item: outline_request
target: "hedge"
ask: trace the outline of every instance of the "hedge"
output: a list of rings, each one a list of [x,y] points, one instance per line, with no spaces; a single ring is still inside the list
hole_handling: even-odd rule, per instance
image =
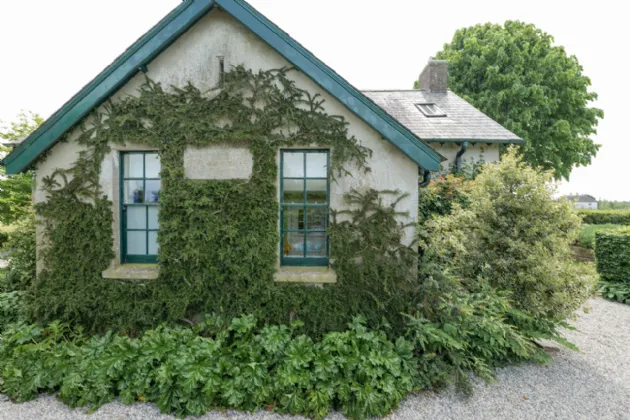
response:
[[[609,224],[630,225],[630,210],[580,210],[579,212],[583,217],[583,222],[586,224]]]
[[[605,232],[598,232],[596,235],[596,248],[597,270],[600,274],[603,280],[614,282],[626,282],[630,283],[630,227],[624,227],[616,230]]]

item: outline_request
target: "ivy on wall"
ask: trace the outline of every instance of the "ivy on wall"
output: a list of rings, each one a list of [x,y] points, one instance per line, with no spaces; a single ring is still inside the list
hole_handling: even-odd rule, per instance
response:
[[[331,254],[339,283],[321,288],[273,282],[278,252],[277,153],[279,148],[315,145],[333,150],[329,172],[331,180],[351,175],[349,168],[368,172],[367,159],[372,153],[348,133],[347,122],[324,111],[322,98],[297,87],[286,68],[255,73],[240,66],[224,74],[220,87],[204,93],[190,84],[182,88],[166,89],[148,78],[136,95],[105,105],[104,112],[92,115],[76,141],[86,147],[72,169],[58,170],[42,181],[49,200],[35,206],[43,220],[47,247],[43,253],[44,270],[31,288],[33,318],[42,321],[58,319],[81,324],[93,332],[112,328],[132,333],[160,322],[194,318],[195,314],[221,312],[230,317],[250,312],[269,323],[284,323],[299,317],[313,336],[334,329],[343,329],[354,314],[365,313],[374,324],[383,315],[400,316],[400,306],[408,286],[394,284],[410,278],[400,273],[413,266],[409,248],[400,246],[404,226],[395,220],[398,215],[392,206],[379,205],[379,193],[372,191],[347,197],[360,213],[350,213],[351,221],[331,224]],[[113,144],[141,144],[157,149],[162,163],[162,191],[160,196],[159,279],[148,282],[128,282],[102,279],[102,273],[113,258],[112,203],[99,186],[100,165]],[[184,177],[183,157],[186,147],[205,147],[216,143],[249,147],[254,163],[250,180],[191,180]],[[367,241],[375,241],[372,247],[359,246]]]

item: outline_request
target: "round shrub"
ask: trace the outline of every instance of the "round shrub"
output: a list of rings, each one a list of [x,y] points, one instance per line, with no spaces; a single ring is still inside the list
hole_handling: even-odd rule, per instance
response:
[[[469,290],[474,291],[487,283],[497,289],[509,292],[516,308],[535,316],[553,319],[566,319],[591,295],[594,280],[588,276],[582,276],[572,260],[570,247],[579,234],[581,221],[571,202],[554,200],[555,189],[552,172],[544,172],[528,167],[512,148],[503,157],[499,164],[485,166],[471,185],[466,208],[456,205],[452,214],[430,221],[425,229],[423,249],[428,250],[428,258],[438,259],[452,271]]]

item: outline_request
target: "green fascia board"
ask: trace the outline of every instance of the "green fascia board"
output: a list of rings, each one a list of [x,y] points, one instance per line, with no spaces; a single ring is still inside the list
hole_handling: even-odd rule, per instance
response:
[[[393,144],[414,162],[425,170],[434,171],[440,171],[440,157],[435,151],[363,94],[286,33],[244,1],[240,0],[216,0],[220,6],[283,56],[297,68],[307,75],[320,86]]]
[[[47,120],[20,145],[12,152],[3,159],[7,174],[15,174],[26,170],[36,158],[50,148],[68,131],[93,110],[105,101],[134,76],[142,68],[169,46],[183,33],[192,26],[210,10],[215,4],[214,0],[197,0],[183,2],[137,41]]]
[[[476,143],[493,144],[523,144],[525,140],[518,138],[520,139],[490,139],[468,138],[444,138],[446,139],[438,138],[423,138],[424,141],[428,143],[457,143],[468,142],[472,144]]]
[[[68,131],[136,74],[139,68],[145,66],[192,26],[216,4],[243,24],[274,49],[393,144],[414,162],[425,170],[440,171],[440,156],[430,147],[364,95],[274,24],[242,0],[189,0],[184,2],[141,38],[32,134],[15,150],[4,159],[7,174],[23,172],[41,154],[51,147]]]

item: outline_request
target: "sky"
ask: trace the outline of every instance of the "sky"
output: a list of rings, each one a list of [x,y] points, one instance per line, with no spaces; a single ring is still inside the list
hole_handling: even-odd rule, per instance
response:
[[[456,29],[486,22],[502,24],[506,20],[519,20],[533,24],[555,37],[556,44],[564,46],[569,54],[575,55],[592,81],[591,89],[600,95],[595,105],[605,111],[605,118],[600,122],[595,141],[603,146],[590,166],[574,169],[569,181],[559,185],[560,194],[582,193],[609,200],[630,200],[630,187],[628,182],[630,145],[626,124],[630,84],[626,81],[630,62],[627,47],[630,37],[627,31],[627,14],[621,0],[599,0],[596,7],[587,1],[541,0],[516,1],[468,0],[432,1],[404,0],[249,0],[251,4],[359,89],[409,89],[429,58],[451,39]],[[0,120],[11,121],[21,109],[32,110],[47,118],[138,38],[178,4],[181,0],[41,0],[15,1],[1,0],[0,8]]]

